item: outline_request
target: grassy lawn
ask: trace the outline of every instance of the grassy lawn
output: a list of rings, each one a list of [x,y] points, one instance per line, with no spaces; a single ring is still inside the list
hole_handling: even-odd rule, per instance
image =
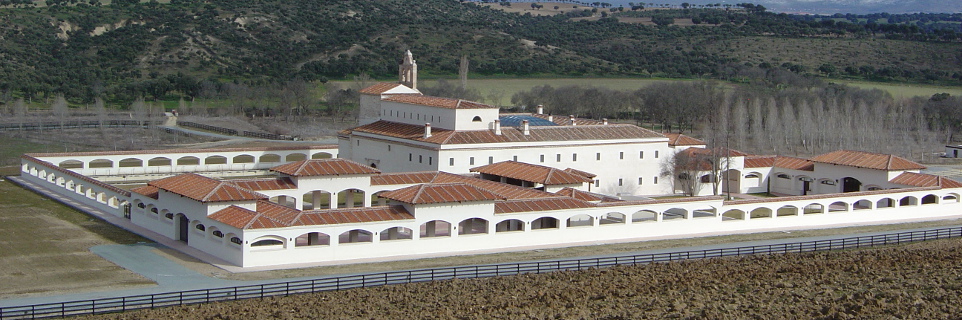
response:
[[[93,246],[107,244],[128,244],[147,240],[22,188],[5,179],[0,184],[0,244],[3,248],[0,253],[0,298],[16,296],[84,291],[110,290],[152,285],[152,281],[124,269],[92,253],[88,249]],[[17,167],[3,167],[0,171],[4,176],[17,173]]]

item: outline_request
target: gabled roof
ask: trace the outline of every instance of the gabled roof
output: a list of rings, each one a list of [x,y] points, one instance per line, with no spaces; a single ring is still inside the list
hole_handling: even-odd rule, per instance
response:
[[[839,165],[880,170],[894,171],[901,170],[916,170],[925,169],[926,167],[920,164],[901,157],[885,154],[846,150],[839,150],[814,157],[810,160],[820,163]]]
[[[774,167],[776,156],[748,156],[744,158],[744,168],[761,168]]]
[[[387,206],[301,211],[263,200],[257,202],[257,212],[237,206],[231,206],[208,216],[213,220],[241,229],[252,229],[275,228],[297,226],[320,225],[384,221],[413,219],[414,217],[401,206]]]
[[[379,193],[379,196],[385,198],[405,203],[414,204],[426,204],[460,202],[504,200],[504,197],[489,191],[464,183],[445,183],[441,184],[422,184],[396,190]]]
[[[175,176],[149,182],[147,186],[152,186],[166,191],[184,196],[197,201],[205,202],[244,201],[264,199],[269,197],[253,191],[239,187],[231,183],[217,180],[192,173],[186,173]]]
[[[282,178],[264,179],[234,180],[229,181],[242,188],[255,191],[266,190],[275,190],[296,189],[297,185],[289,178],[283,177]]]
[[[149,186],[144,186],[136,188],[131,189],[131,192],[139,194],[155,199],[155,200],[159,198],[159,190],[157,187],[151,186],[147,185]]]
[[[320,176],[343,175],[352,175],[375,174],[380,173],[380,171],[371,167],[346,159],[332,158],[334,159],[314,159],[298,161],[274,167],[270,170],[291,176],[299,177],[304,176]]]
[[[908,172],[904,172],[889,181],[890,183],[916,187],[931,187],[936,186],[944,188],[958,188],[962,187],[962,183],[951,179],[936,175]]]
[[[780,156],[775,157],[774,166],[775,167],[797,170],[804,171],[814,171],[814,162],[810,160],[799,158]]]
[[[408,87],[398,83],[384,82],[380,83],[375,84],[360,90],[359,93],[376,95],[396,93],[394,94],[414,94],[418,92],[417,90]]]
[[[497,109],[499,107],[466,100],[438,97],[418,95],[395,95],[383,99],[382,101],[386,101],[412,104],[451,109]]]
[[[563,196],[573,198],[584,201],[622,201],[622,200],[612,197],[590,192],[580,190],[568,187],[566,187],[554,193]]]
[[[384,186],[393,185],[418,184],[427,183],[464,183],[495,193],[500,196],[509,199],[521,199],[538,198],[557,197],[557,195],[539,190],[517,186],[486,180],[443,172],[432,171],[432,172],[387,173],[376,175],[371,177],[371,186],[380,185]]]
[[[707,145],[707,143],[698,139],[693,138],[679,133],[663,133],[669,140],[669,146],[684,146],[703,145]]]
[[[689,148],[682,151],[691,155],[707,155],[716,154],[720,157],[741,157],[750,156],[750,154],[742,152],[737,150],[719,147],[715,148],[706,148],[692,147],[694,148]]]
[[[524,142],[563,141],[609,140],[666,138],[657,132],[628,124],[557,126],[530,127],[528,135],[524,135],[520,128],[502,127],[502,135],[497,135],[491,130],[455,131],[439,128],[433,128],[431,137],[424,138],[424,127],[420,125],[405,124],[381,120],[373,123],[342,131],[340,134],[365,133],[436,144],[447,144],[451,145],[460,144],[499,143]]]
[[[597,176],[598,175],[587,172],[571,168],[567,168],[563,171],[573,174],[589,178],[590,179],[597,177]]]
[[[478,172],[484,174],[499,176],[548,185],[555,185],[589,183],[593,181],[592,179],[582,175],[573,174],[559,169],[538,165],[514,161],[505,161],[469,169],[472,172]]]

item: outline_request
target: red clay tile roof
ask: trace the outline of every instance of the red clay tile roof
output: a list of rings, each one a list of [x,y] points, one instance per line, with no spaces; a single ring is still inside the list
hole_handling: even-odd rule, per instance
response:
[[[732,200],[724,201],[724,205],[731,205],[750,204],[785,201],[806,200],[828,199],[836,197],[850,197],[870,195],[893,194],[919,191],[936,190],[941,189],[938,187],[915,187],[917,188],[892,189],[843,193],[822,194],[798,196],[778,197],[761,198],[741,200]]]
[[[68,169],[64,169],[54,164],[41,159],[37,158],[30,154],[25,154],[20,157],[44,166],[51,170],[59,172],[65,175],[70,176],[90,184],[98,186],[125,196],[130,196],[131,192],[89,177],[79,174]],[[63,154],[66,155],[74,155],[74,153],[69,154]],[[39,156],[41,154],[35,154]]]
[[[776,159],[776,156],[749,156],[744,158],[744,168],[763,168],[774,167]]]
[[[597,207],[609,207],[626,206],[673,203],[681,203],[701,201],[715,201],[725,199],[721,196],[697,196],[695,197],[687,197],[675,198],[661,199],[639,200],[621,201],[603,202],[594,205]]]
[[[926,167],[920,164],[898,156],[884,154],[847,150],[839,150],[814,157],[810,159],[816,162],[830,164],[840,165],[880,170],[896,171],[897,170],[916,170],[925,169]]]
[[[148,185],[202,202],[213,202],[236,201],[267,199],[268,197],[250,190],[244,189],[228,182],[220,181],[192,173],[186,173],[175,176],[149,182]]]
[[[928,174],[905,172],[888,181],[892,183],[917,187],[929,187],[936,186],[944,188],[958,188],[962,187],[962,183],[957,181],[940,176]]]
[[[597,177],[597,175],[587,172],[571,168],[567,168],[563,171],[573,174],[586,177],[590,179]]]
[[[566,187],[554,193],[563,196],[573,198],[584,201],[621,201],[623,200],[608,196],[580,190],[568,187]]]
[[[274,167],[270,170],[295,177],[304,176],[319,176],[342,175],[352,175],[375,174],[380,173],[380,171],[371,167],[350,160],[335,158],[333,159],[315,159],[298,161]]]
[[[349,223],[356,223],[414,219],[414,217],[401,206],[387,206],[301,211],[267,201],[263,200],[257,202],[257,212],[237,206],[231,206],[208,216],[213,220],[241,229],[277,228],[295,226],[323,225]]]
[[[403,85],[398,83],[383,82],[381,83],[377,83],[360,90],[359,92],[363,94],[369,94],[378,95]]]
[[[131,192],[143,195],[151,198],[155,200],[159,198],[159,189],[155,187],[151,186],[147,185],[149,186],[145,186],[131,189]]]
[[[297,185],[289,178],[262,179],[238,180],[230,180],[230,182],[242,188],[254,191],[267,190],[275,190],[296,189]]]
[[[568,197],[559,197],[555,198],[531,199],[519,199],[515,200],[499,201],[495,203],[495,214],[541,211],[560,210],[582,208],[588,208],[593,206],[592,204],[582,200]]]
[[[411,204],[426,204],[477,201],[486,201],[501,200],[505,199],[504,197],[489,191],[464,183],[445,183],[441,184],[421,184],[396,190],[380,193],[380,197]]]
[[[502,135],[495,135],[492,130],[461,131],[455,131],[438,128],[432,129],[432,136],[427,139],[423,138],[424,130],[423,126],[391,122],[382,120],[370,124],[343,131],[342,134],[361,133],[366,133],[437,144],[467,144],[490,143],[527,142],[556,141],[601,140],[664,138],[664,136],[656,132],[632,125],[626,124],[563,126],[538,126],[530,127],[530,135],[525,135],[518,128],[502,127]]]
[[[383,101],[387,101],[436,107],[451,109],[497,109],[498,107],[480,103],[459,99],[448,98],[417,95],[394,95],[383,99]]]
[[[708,148],[693,147],[680,151],[691,154],[704,155],[708,155],[713,153],[717,154],[721,157],[742,157],[749,156],[751,155],[737,150],[732,149],[720,148],[722,147],[710,149]]]
[[[780,156],[776,156],[774,163],[774,167],[790,169],[804,171],[814,171],[814,162],[810,160],[799,158]]]
[[[412,184],[435,183],[465,183],[495,193],[500,196],[507,199],[517,199],[538,198],[557,197],[557,195],[534,189],[511,185],[470,177],[443,172],[415,172],[411,173],[388,173],[377,175],[371,177],[371,185],[397,185]]]
[[[559,169],[538,165],[514,161],[505,161],[469,169],[472,172],[476,172],[526,181],[550,185],[591,183],[592,179],[582,175],[573,174]]]
[[[703,145],[707,145],[707,143],[698,139],[693,138],[679,133],[664,133],[665,136],[669,138],[669,146],[682,146]]]

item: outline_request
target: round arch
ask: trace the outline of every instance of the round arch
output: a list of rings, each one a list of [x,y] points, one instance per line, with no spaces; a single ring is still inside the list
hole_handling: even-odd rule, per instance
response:
[[[420,225],[420,234],[419,234],[421,238],[436,237],[446,237],[451,236],[451,225],[449,222],[442,220],[433,220],[424,223]]]
[[[338,239],[338,243],[343,244],[354,243],[373,242],[373,234],[369,231],[361,229],[354,229],[352,230],[346,231],[339,235]]]
[[[632,223],[646,222],[651,221],[657,221],[658,213],[654,211],[650,210],[640,210],[632,214]]]
[[[206,165],[227,164],[227,159],[225,156],[215,155],[214,156],[210,156],[205,158],[204,160],[204,164]]]
[[[824,205],[817,203],[807,204],[803,209],[803,214],[821,214],[825,212],[824,209]]]
[[[305,160],[307,159],[307,155],[303,153],[290,153],[292,154],[288,154],[285,158],[285,161],[291,162],[296,161],[300,161]]]
[[[84,168],[84,164],[82,161],[76,160],[66,160],[59,163],[58,166],[65,169],[80,169]]]
[[[790,205],[785,205],[776,210],[776,216],[778,217],[789,216],[797,216],[799,215],[799,211],[797,207]]]
[[[97,160],[93,160],[88,163],[88,168],[112,168],[113,166],[113,161],[108,159],[95,159]]]
[[[749,216],[750,214],[750,219],[771,218],[772,218],[772,210],[766,207],[760,207],[750,211]]]
[[[488,221],[484,219],[480,218],[472,218],[461,221],[458,225],[458,235],[479,234],[488,234]]]
[[[241,154],[243,155],[239,155],[232,157],[231,162],[235,164],[241,164],[252,163],[256,162],[254,156],[246,154]]]
[[[504,220],[496,224],[495,233],[503,232],[511,232],[524,231],[524,222],[520,220],[516,219],[507,219],[509,220]]]
[[[876,208],[893,208],[896,206],[896,202],[894,199],[890,198],[882,198],[876,202]]]
[[[320,152],[312,154],[311,159],[326,159],[333,158],[333,156],[331,153],[325,152]]]
[[[667,210],[663,214],[663,220],[686,219],[688,214],[688,210],[683,208],[672,208]]]
[[[264,154],[259,157],[258,161],[262,163],[274,163],[281,162],[281,156],[277,154],[273,154],[267,153],[269,154]]]
[[[571,217],[567,219],[566,226],[570,228],[583,227],[589,227],[593,226],[594,218],[586,214],[579,214]]]
[[[177,159],[176,163],[180,166],[191,165],[199,165],[201,160],[197,157],[193,156],[185,156]]]
[[[155,157],[153,158],[152,158],[147,161],[147,165],[150,167],[165,166],[171,166],[173,161],[169,158],[165,157]]]
[[[744,220],[746,215],[745,211],[738,209],[732,209],[725,211],[722,215],[722,221],[735,221]]]
[[[294,241],[295,247],[318,246],[326,246],[330,245],[330,235],[325,233],[317,232],[310,232],[299,235]]]
[[[555,229],[559,228],[559,219],[552,217],[542,217],[534,220],[530,223],[532,230],[543,229]]]
[[[271,248],[282,248],[286,247],[286,238],[275,235],[266,235],[253,239],[250,244],[250,247]]]
[[[380,232],[380,241],[404,240],[408,240],[413,239],[413,235],[414,233],[412,229],[398,226],[385,229]]]
[[[622,213],[616,212],[610,212],[602,216],[599,220],[599,225],[609,225],[626,224],[626,215]]]

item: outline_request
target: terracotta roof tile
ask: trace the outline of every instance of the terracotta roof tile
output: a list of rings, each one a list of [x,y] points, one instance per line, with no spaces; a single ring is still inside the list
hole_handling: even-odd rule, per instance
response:
[[[238,180],[231,180],[230,182],[242,188],[254,191],[269,190],[277,190],[296,189],[297,185],[289,178],[262,179]]]
[[[962,183],[957,181],[940,176],[928,174],[905,172],[900,174],[888,182],[897,184],[918,187],[929,187],[936,186],[944,188],[958,188],[962,187]]]
[[[384,82],[381,83],[377,83],[360,90],[359,93],[365,94],[369,94],[378,95],[404,85],[398,83]]]
[[[155,200],[159,198],[159,189],[155,187],[151,186],[146,186],[140,187],[132,189],[131,188],[131,192],[139,194],[155,199]]]
[[[776,156],[749,156],[744,158],[744,168],[763,168],[774,167],[776,159]]]
[[[901,170],[916,170],[925,169],[926,167],[920,164],[901,157],[885,154],[846,150],[839,150],[814,157],[810,159],[816,162],[830,164],[849,166],[863,168],[892,171]]]
[[[353,175],[376,174],[381,172],[371,167],[346,159],[333,158],[335,159],[315,159],[298,161],[278,166],[271,168],[271,170],[277,172],[297,177],[304,176],[319,176],[342,175]]]
[[[597,177],[597,175],[587,172],[571,168],[567,168],[563,171],[573,174],[589,178],[590,179]]]
[[[383,99],[383,101],[387,101],[436,107],[451,109],[497,109],[498,107],[480,103],[459,99],[448,98],[417,95],[394,95]]]
[[[431,183],[440,173],[436,171],[431,171],[429,172],[413,172],[391,173],[383,173],[379,175],[371,176],[371,185],[395,185],[412,184]]]
[[[184,196],[200,202],[213,202],[236,201],[267,199],[264,195],[239,187],[228,182],[220,181],[192,173],[186,173],[175,176],[149,182],[148,185],[170,192]]]
[[[352,208],[309,211],[304,211],[296,220],[292,221],[292,225],[300,226],[313,225],[342,224],[340,223],[359,223],[385,221],[406,220],[414,219],[414,216],[407,211],[403,206],[380,206],[376,207]]]
[[[596,201],[621,201],[623,200],[604,195],[580,190],[568,187],[566,187],[554,193],[555,194],[580,200],[589,202]]]
[[[248,209],[233,205],[216,212],[208,216],[209,219],[240,229],[244,229],[249,225],[251,221],[257,217],[257,213]]]
[[[41,159],[37,158],[30,154],[25,154],[20,156],[22,158],[42,165],[52,170],[60,172],[60,173],[100,187],[117,193],[129,197],[131,192],[103,182],[72,171],[68,169],[64,169],[54,164]],[[72,153],[70,154],[63,154],[66,155],[74,155],[77,153]]]
[[[582,175],[578,175],[554,168],[538,165],[514,161],[505,161],[469,169],[472,172],[477,172],[492,175],[499,176],[547,185],[575,184],[592,182],[592,179]]]
[[[530,127],[529,135],[524,135],[520,128],[502,127],[502,135],[495,135],[492,130],[461,131],[455,131],[438,128],[432,129],[432,136],[428,138],[423,137],[424,130],[423,126],[391,122],[382,120],[370,124],[343,131],[342,134],[361,133],[366,133],[437,144],[462,144],[559,141],[610,140],[664,138],[664,136],[656,132],[628,124],[593,125],[575,126],[538,126]]]
[[[253,229],[278,228],[296,226],[323,225],[349,223],[361,223],[368,222],[415,219],[413,215],[406,211],[403,206],[387,206],[301,211],[263,200],[257,202],[257,212],[237,206],[231,206],[209,215],[210,219],[241,229]]]
[[[790,157],[780,156],[775,157],[773,166],[775,167],[789,169],[804,171],[814,171],[814,162],[806,159]]]
[[[501,200],[505,199],[504,197],[489,191],[464,183],[445,183],[441,184],[421,184],[396,190],[381,193],[380,197],[411,204],[426,204],[477,201],[486,201]]]
[[[684,146],[703,145],[707,145],[707,143],[698,139],[678,133],[664,133],[665,136],[668,137],[670,146]]]
[[[725,199],[721,196],[700,196],[696,197],[686,197],[662,199],[639,200],[607,202],[598,203],[594,206],[598,207],[632,206],[639,205],[661,204],[672,203],[680,203],[700,201],[716,201]]]
[[[543,211],[585,208],[593,207],[591,203],[578,199],[567,197],[558,197],[556,198],[528,199],[519,199],[515,200],[499,201],[495,203],[495,214],[526,212]]]

